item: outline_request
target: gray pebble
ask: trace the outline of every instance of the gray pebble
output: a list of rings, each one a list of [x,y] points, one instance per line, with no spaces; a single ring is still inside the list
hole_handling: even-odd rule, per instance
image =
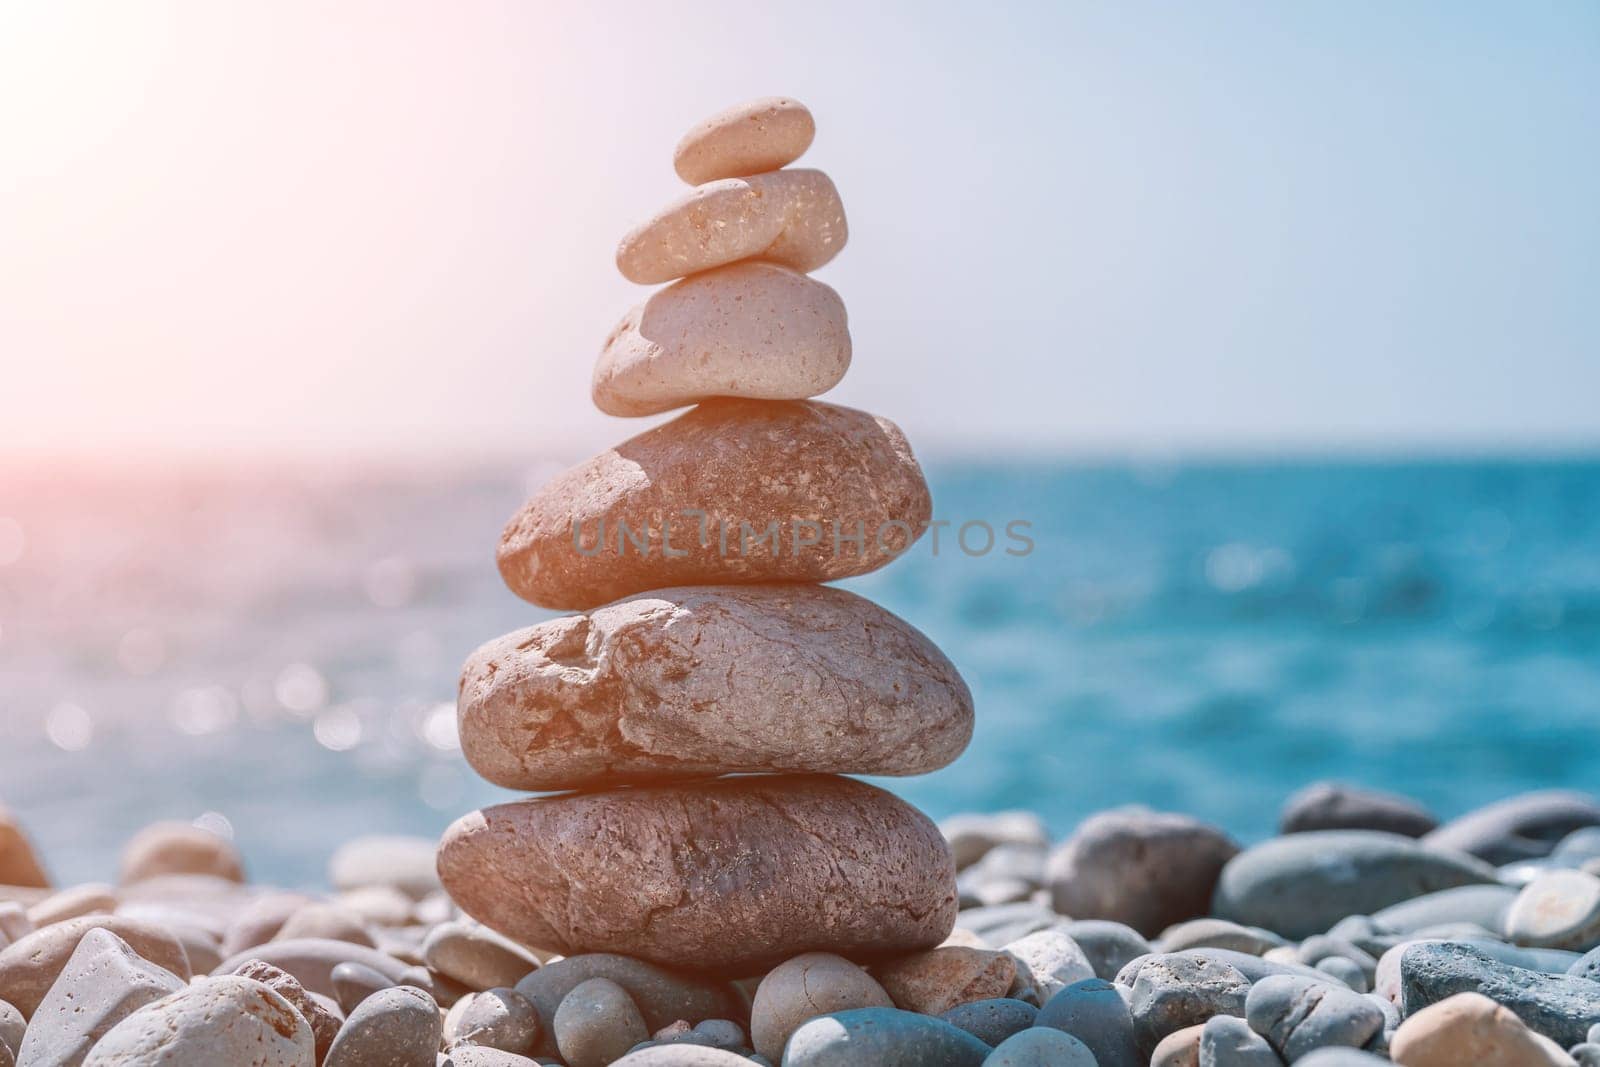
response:
[[[380,1063],[386,1067],[434,1067],[443,1031],[437,1004],[425,991],[411,986],[396,986],[376,992],[364,1000],[350,1013],[327,1055],[323,1067],[370,1067]]]
[[[984,1067],[1105,1067],[1084,1044],[1076,1038],[1060,1031],[1046,1028],[1034,1028],[1019,1032],[1006,1040],[983,1060]]]
[[[1316,962],[1315,968],[1326,973],[1355,992],[1362,994],[1369,992],[1371,985],[1368,975],[1362,966],[1343,956],[1330,956]]]
[[[530,1054],[535,1046],[540,1029],[538,1014],[530,1003],[513,989],[501,987],[467,995],[450,1008],[444,1023],[444,1041],[449,1046],[467,1044],[483,1046],[524,1055]]]
[[[706,1039],[712,1047],[732,1050],[747,1047],[746,1031],[737,1023],[728,1019],[707,1019],[694,1024],[693,1031]]]
[[[1050,999],[1039,1013],[1035,1026],[1053,1028],[1070,1034],[1082,1042],[1094,1055],[1100,1067],[1143,1067],[1144,1058],[1140,1056],[1129,1006],[1115,986],[1101,979],[1088,979],[1066,987]]]
[[[1246,1001],[1246,1015],[1250,1028],[1265,1037],[1272,1047],[1291,1063],[1316,1049],[1329,1046],[1361,1048],[1384,1028],[1384,1014],[1364,996],[1342,986],[1300,977],[1283,975],[1265,978],[1251,988]]]
[[[1379,930],[1397,934],[1413,934],[1425,928],[1453,923],[1469,923],[1488,930],[1501,930],[1505,913],[1518,894],[1516,889],[1498,884],[1461,886],[1420,895],[1379,910],[1371,916],[1371,921]]]
[[[641,1012],[623,987],[606,978],[592,978],[580,983],[563,998],[554,1015],[553,1026],[554,1037],[562,1057],[572,1067],[605,1067],[651,1036]]]
[[[1578,1067],[1600,1067],[1600,1044],[1592,1043],[1584,1043],[1572,1047],[1569,1052]]]
[[[1383,1067],[1390,1064],[1389,1059],[1361,1051],[1346,1049],[1322,1049],[1313,1053],[1297,1063],[1295,1067]]]
[[[378,971],[361,963],[348,961],[337,965],[330,971],[330,982],[335,1000],[347,1016],[366,998],[382,989],[390,988],[397,984]]]
[[[623,987],[639,1010],[650,1033],[680,1019],[695,1021],[741,1015],[728,985],[682,974],[636,959],[611,953],[588,953],[569,957],[546,964],[517,983],[516,990],[531,1002],[539,1014],[542,1031],[536,1054],[549,1055],[556,1053],[552,1028],[555,1012],[562,999],[581,982],[594,977],[605,977]]]
[[[1501,963],[1474,946],[1441,942],[1421,942],[1406,947],[1399,953],[1399,1006],[1407,1018],[1424,1008],[1460,992],[1479,992],[1509,1009],[1531,1028],[1565,1048],[1585,1041],[1590,1027],[1600,1020],[1600,983],[1566,975],[1553,975]]]
[[[1148,1057],[1162,1038],[1178,1030],[1203,1023],[1213,1015],[1233,1015],[1243,1017],[1250,982],[1240,970],[1219,958],[1179,954],[1149,957],[1138,969],[1129,1000],[1135,1035],[1142,1053]]]
[[[1261,926],[1289,938],[1300,939],[1321,933],[1349,914],[1371,914],[1396,903],[1436,890],[1497,881],[1494,869],[1469,856],[1426,849],[1411,839],[1372,831],[1322,831],[1275,838],[1239,854],[1222,870],[1213,901],[1213,914],[1247,925]]]
[[[1218,1015],[1206,1020],[1201,1030],[1199,1048],[1199,1067],[1282,1067],[1282,1061],[1266,1040],[1251,1030],[1244,1020],[1229,1015]]]
[[[876,1067],[980,1067],[992,1049],[968,1033],[937,1018],[891,1008],[862,1008],[815,1017],[801,1025],[791,1036],[782,1059],[783,1067],[859,1067],[868,1063]]]
[[[1162,952],[1174,952],[1189,949],[1222,948],[1259,956],[1271,949],[1287,945],[1286,940],[1269,931],[1252,927],[1246,927],[1228,920],[1215,918],[1200,918],[1178,924],[1165,930],[1158,941]]]
[[[1305,788],[1287,800],[1280,816],[1280,832],[1284,834],[1324,830],[1350,829],[1383,831],[1413,838],[1420,837],[1436,828],[1438,821],[1417,802],[1396,794],[1330,782],[1319,782]]]
[[[1039,1009],[1029,1003],[1012,998],[998,998],[969,1002],[955,1007],[941,1014],[939,1018],[971,1034],[987,1044],[997,1046],[1012,1035],[1035,1025]]]

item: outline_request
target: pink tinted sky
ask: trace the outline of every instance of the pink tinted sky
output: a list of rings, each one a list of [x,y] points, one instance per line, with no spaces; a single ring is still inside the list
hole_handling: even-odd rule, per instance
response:
[[[151,3],[17,3],[0,11],[0,450],[8,454],[582,454],[641,427],[597,415],[587,401],[592,356],[614,321],[642,292],[617,276],[610,260],[619,234],[682,188],[669,168],[672,144],[700,116],[749,95],[792,94],[812,105],[820,131],[806,162],[831,171],[851,213],[851,245],[822,274],[850,306],[856,365],[832,398],[892,416],[925,448],[1167,449],[1589,447],[1600,441],[1600,302],[1595,301],[1600,113],[1600,9],[1591,5],[1362,4],[748,4],[598,6],[530,3]]]

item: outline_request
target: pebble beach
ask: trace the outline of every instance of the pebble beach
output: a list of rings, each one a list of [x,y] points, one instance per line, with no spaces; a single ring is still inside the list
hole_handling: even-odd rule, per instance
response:
[[[951,655],[910,620],[834,583],[888,570],[933,527],[933,498],[911,442],[888,417],[815,400],[845,377],[854,359],[842,296],[809,276],[846,246],[842,196],[824,171],[796,166],[818,130],[800,102],[773,96],[734,106],[689,129],[672,160],[687,189],[622,237],[615,263],[629,282],[660,286],[615,324],[595,363],[592,402],[624,419],[688,410],[542,481],[506,523],[494,556],[505,587],[552,618],[484,639],[464,662],[446,751],[468,773],[520,796],[460,812],[442,836],[354,835],[330,855],[323,890],[252,883],[225,819],[152,823],[122,844],[114,881],[57,886],[21,819],[0,822],[0,1065],[347,1067],[717,1067],[737,1064],[1046,1067],[1600,1064],[1600,804],[1584,792],[1543,789],[1441,816],[1418,798],[1323,780],[1283,799],[1274,835],[1249,840],[1192,813],[1105,806],[1053,837],[1040,813],[1023,809],[934,819],[886,784],[958,765],[985,713]],[[1214,581],[1245,589],[1279,561],[1257,554],[1217,559]],[[55,725],[87,745],[85,719],[69,716]]]

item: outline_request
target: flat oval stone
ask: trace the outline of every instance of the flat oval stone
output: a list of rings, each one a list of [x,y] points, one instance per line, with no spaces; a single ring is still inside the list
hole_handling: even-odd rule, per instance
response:
[[[57,922],[90,914],[109,914],[116,910],[118,901],[114,890],[109,886],[96,883],[77,885],[60,891],[27,909],[27,917],[34,928],[47,926]]]
[[[1499,962],[1474,946],[1441,942],[1416,942],[1399,951],[1399,1008],[1407,1019],[1434,1004],[1464,992],[1480,993],[1513,1012],[1529,1027],[1565,1047],[1584,1041],[1590,1027],[1600,1022],[1600,983],[1568,975],[1552,975]]]
[[[313,1036],[308,1024],[282,996],[252,979],[231,975],[207,978],[149,1004],[124,1018],[94,1046],[83,1061],[83,1067],[152,1067],[183,1064],[248,1064],[254,1067],[307,1067],[314,1062]],[[431,1049],[427,1067],[433,1067]]]
[[[1518,945],[1579,951],[1586,951],[1600,944],[1600,877],[1577,870],[1551,870],[1537,877],[1522,889],[1505,914],[1504,931],[1507,939]]]
[[[758,776],[701,783],[539,798],[473,812],[448,829],[440,846],[439,871],[452,896],[465,911],[521,943],[566,953],[609,950],[681,967],[748,974],[807,950],[878,956],[936,946],[950,933],[956,912],[953,863],[940,835],[927,817],[881,789],[848,779],[819,776]]]
[[[85,934],[33,1015],[20,1046],[15,1051],[20,1062],[37,1067],[75,1067],[100,1038],[133,1012],[185,987],[185,983],[172,973],[139,957],[121,938],[107,929],[92,929]]]
[[[1389,906],[1373,913],[1371,919],[1379,930],[1404,935],[1411,935],[1422,929],[1450,924],[1468,923],[1490,931],[1501,931],[1505,913],[1518,894],[1516,889],[1497,884],[1462,886],[1417,896]]]
[[[628,312],[608,336],[595,369],[592,388],[594,403],[604,413],[620,416],[645,416],[719,396],[775,400],[800,400],[820,395],[839,383],[849,366],[852,352],[844,304],[834,289],[799,272],[765,261],[747,261],[696,274],[660,290]]]
[[[691,185],[776,170],[798,159],[811,144],[816,129],[811,113],[803,104],[787,97],[763,97],[730,107],[702,121],[685,134],[674,151],[674,167],[678,175]]]
[[[359,1004],[344,1023],[327,1054],[323,1067],[368,1067],[379,1064],[389,1067],[435,1067],[442,1034],[442,1022],[436,1002],[423,990],[409,986],[396,986],[375,993]]]
[[[1239,848],[1224,832],[1185,815],[1156,812],[1141,808],[1125,808],[1098,813],[1083,822],[1064,844],[1051,855],[1047,871],[1055,911],[1081,919],[1106,919],[1124,923],[1148,937],[1177,922],[1205,914],[1220,871]]]
[[[1350,829],[1383,831],[1414,838],[1420,837],[1438,827],[1438,821],[1416,802],[1397,794],[1355,787],[1333,782],[1317,782],[1293,795],[1285,804],[1280,816],[1280,832],[1284,834],[1323,830]]]
[[[163,875],[180,874],[208,875],[234,882],[244,882],[242,862],[232,842],[214,833],[188,823],[160,822],[146,827],[135,835],[124,848],[120,863],[120,882],[126,885]]]
[[[555,1013],[562,999],[582,982],[595,977],[605,977],[624,988],[640,1010],[652,1033],[678,1020],[701,1020],[742,1014],[727,984],[655,965],[627,956],[609,953],[588,953],[557,959],[524,977],[515,988],[533,1005],[540,1019],[541,1036],[535,1054],[552,1055],[556,1051],[551,1033]]]
[[[616,255],[617,268],[628,280],[641,284],[657,284],[746,259],[759,258],[803,272],[815,271],[835,257],[847,241],[848,228],[841,199],[831,179],[820,170],[790,169],[705,183],[669,203],[650,219],[631,230],[620,242]]]
[[[992,1050],[970,1034],[936,1018],[902,1010],[883,1008],[864,1008],[816,1017],[797,1029],[787,1045],[782,1062],[785,1067],[859,1067],[865,1063],[880,1067],[979,1067]]]
[[[151,924],[119,916],[93,915],[67,920],[33,932],[0,951],[0,1000],[12,1004],[27,1017],[31,1017],[88,932],[95,929],[109,930],[129,945],[142,959],[185,980],[191,976],[190,966],[181,944],[167,932]]]
[[[1469,856],[1427,849],[1407,837],[1371,831],[1318,831],[1275,838],[1242,852],[1224,866],[1213,897],[1213,914],[1247,925],[1259,926],[1295,940],[1321,933],[1346,916],[1372,913],[1393,904],[1428,893],[1459,886],[1497,881],[1494,870]]]
[[[458,702],[462,750],[476,771],[497,785],[526,790],[551,790],[740,772],[826,772],[913,776],[946,766],[964,750],[973,729],[973,700],[955,667],[921,632],[870,601],[838,588],[788,584],[675,588],[626,599],[578,616],[560,618],[498,638],[474,652],[463,669]]]
[[[1081,1041],[1067,1033],[1046,1028],[1036,1028],[1020,1032],[1001,1043],[984,1061],[985,1067],[1105,1067]]]
[[[893,1007],[891,997],[881,984],[852,962],[834,954],[815,952],[799,955],[776,966],[765,975],[757,987],[751,1002],[751,1038],[756,1051],[775,1063],[780,1062],[788,1038],[803,1022],[820,1015],[867,1007]]]
[[[788,581],[820,582],[867,573],[892,561],[918,538],[931,515],[931,501],[923,474],[902,432],[891,422],[860,411],[814,401],[778,402],[720,399],[699,406],[557,476],[521,508],[502,533],[497,557],[502,577],[515,593],[546,608],[586,609],[636,593],[683,585]]]
[[[1579,828],[1600,825],[1600,803],[1586,793],[1563,790],[1550,790],[1524,794],[1485,806],[1449,822],[1427,835],[1422,841],[1430,847],[1466,852],[1493,864],[1506,864],[1547,855],[1566,836]]]
[[[392,887],[418,900],[440,888],[433,861],[436,842],[428,838],[399,835],[369,835],[347,841],[337,849],[328,863],[328,880],[338,890],[347,891],[377,886]]]
[[[293,975],[308,991],[335,998],[337,991],[332,981],[332,973],[335,967],[344,962],[358,963],[379,973],[396,985],[403,980],[406,964],[377,950],[346,942],[324,939],[309,938],[279,941],[253,947],[223,962],[213,973],[231,973],[250,960],[260,960]]]
[[[454,920],[437,925],[429,931],[422,945],[422,956],[431,969],[474,990],[513,986],[538,967],[538,961],[530,951],[475,923]]]

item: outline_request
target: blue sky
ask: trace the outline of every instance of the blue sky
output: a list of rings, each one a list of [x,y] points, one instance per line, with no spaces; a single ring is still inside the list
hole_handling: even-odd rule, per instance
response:
[[[850,311],[856,362],[831,399],[890,415],[926,450],[1130,451],[1434,451],[1600,447],[1600,5],[1587,3],[755,4],[713,1],[693,5],[567,6],[527,3],[15,5],[0,17],[0,180],[13,191],[0,205],[0,346],[11,388],[0,390],[0,421],[27,451],[296,454],[532,453],[575,457],[644,427],[598,415],[587,402],[592,358],[616,318],[645,292],[617,277],[610,258],[620,234],[682,188],[669,167],[672,144],[702,115],[751,95],[792,94],[812,106],[820,131],[806,162],[835,176],[851,219],[851,245],[818,276],[838,288]]]

